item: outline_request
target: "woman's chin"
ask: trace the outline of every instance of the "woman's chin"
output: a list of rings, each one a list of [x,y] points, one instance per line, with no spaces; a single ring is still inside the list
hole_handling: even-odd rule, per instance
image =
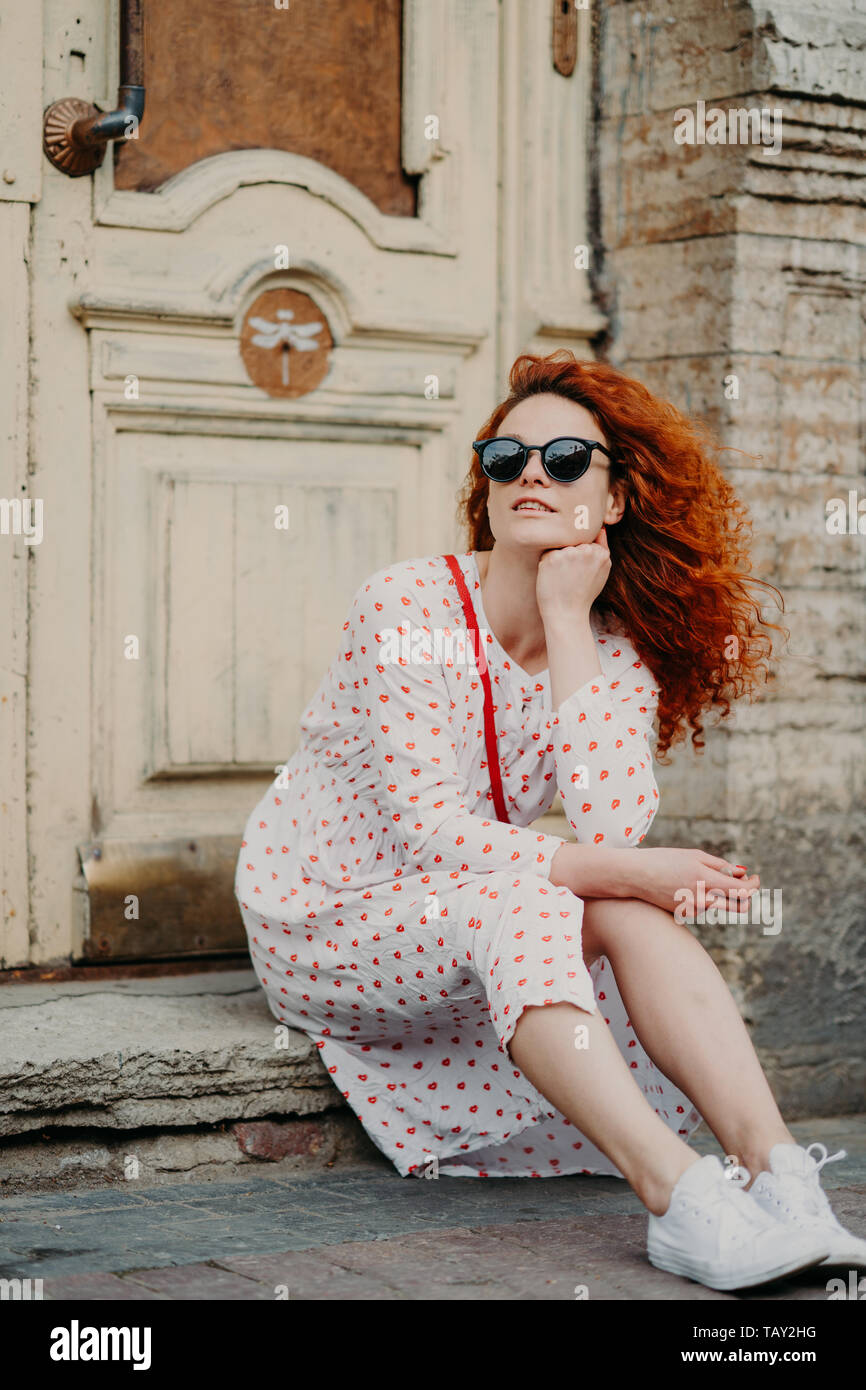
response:
[[[509,528],[508,543],[517,548],[524,548],[539,551],[554,548],[561,548],[574,543],[574,532],[564,532],[561,524],[557,525],[554,519],[541,518],[530,522],[520,521]]]

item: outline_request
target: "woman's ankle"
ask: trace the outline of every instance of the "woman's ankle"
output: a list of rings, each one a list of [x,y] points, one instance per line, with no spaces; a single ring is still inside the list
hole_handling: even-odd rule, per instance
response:
[[[733,1147],[727,1157],[735,1157],[737,1165],[745,1169],[749,1174],[749,1181],[745,1186],[745,1190],[749,1189],[759,1174],[764,1171],[769,1171],[769,1153],[776,1143],[787,1143],[796,1144],[797,1140],[786,1130],[782,1130],[756,1143],[742,1144],[742,1154],[736,1154]]]
[[[653,1215],[662,1216],[668,1211],[672,1193],[679,1179],[686,1170],[699,1160],[700,1155],[688,1150],[679,1164],[674,1163],[663,1171],[657,1170],[649,1172],[645,1169],[630,1181],[632,1188],[643,1204]]]

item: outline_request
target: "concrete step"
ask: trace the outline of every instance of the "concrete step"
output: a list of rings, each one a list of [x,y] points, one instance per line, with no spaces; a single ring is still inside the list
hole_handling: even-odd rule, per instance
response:
[[[167,977],[7,984],[0,987],[0,1190],[4,1195],[77,1190],[138,1181],[143,1185],[249,1177],[255,1171],[276,1177],[347,1167],[393,1172],[393,1167],[370,1139],[333,1083],[315,1047],[305,1035],[276,1023],[252,968]],[[850,1163],[857,1154],[859,1181],[866,1170],[866,1127],[863,1116],[844,1116],[826,1120],[800,1120],[790,1126],[801,1142],[842,1143],[852,1157],[844,1168],[851,1182]],[[704,1125],[691,1140],[699,1152],[719,1150]],[[835,1179],[834,1164],[824,1174]]]
[[[6,1193],[139,1177],[151,1182],[207,1177],[264,1162],[289,1172],[373,1159],[386,1163],[330,1079],[316,1048],[305,1035],[278,1024],[271,1014],[252,968],[170,977],[6,984],[0,991],[0,1185]]]

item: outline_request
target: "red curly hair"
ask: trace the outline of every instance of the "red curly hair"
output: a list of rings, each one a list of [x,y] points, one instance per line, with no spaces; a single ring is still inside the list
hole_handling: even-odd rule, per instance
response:
[[[657,754],[661,757],[691,729],[694,747],[703,748],[701,714],[714,707],[720,721],[729,715],[733,700],[754,692],[768,677],[772,641],[767,630],[788,631],[764,620],[752,587],[770,589],[784,612],[783,597],[774,585],[749,577],[748,543],[752,529],[746,509],[712,457],[720,448],[703,424],[688,419],[674,406],[655,397],[646,387],[604,362],[578,360],[569,349],[559,349],[546,357],[521,354],[510,369],[509,396],[495,409],[476,438],[494,437],[510,408],[533,394],[553,393],[583,405],[601,425],[612,451],[611,482],[623,482],[626,498],[624,515],[606,531],[612,562],[607,584],[593,605],[600,618],[628,636],[659,685]],[[490,550],[494,543],[486,511],[489,483],[474,452],[458,508],[473,550]]]

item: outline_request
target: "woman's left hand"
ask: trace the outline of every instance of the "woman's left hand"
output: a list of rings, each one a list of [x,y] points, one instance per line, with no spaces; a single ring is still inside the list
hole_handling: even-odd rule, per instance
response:
[[[611,559],[604,525],[592,543],[585,542],[544,551],[539,561],[536,582],[536,599],[545,626],[551,620],[579,620],[587,616],[593,602],[605,586],[611,568]]]

